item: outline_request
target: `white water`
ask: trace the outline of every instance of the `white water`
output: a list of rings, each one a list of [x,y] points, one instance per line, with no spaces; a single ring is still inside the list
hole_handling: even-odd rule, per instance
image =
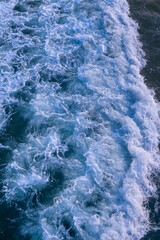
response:
[[[8,42],[2,45],[1,58],[1,82],[0,86],[1,96],[1,127],[7,136],[0,147],[8,146],[12,149],[13,154],[7,165],[3,179],[3,190],[6,202],[14,204],[19,208],[19,215],[24,214],[24,222],[20,224],[20,232],[22,236],[29,236],[33,240],[79,239],[94,240],[137,240],[142,238],[149,229],[149,214],[143,205],[148,197],[155,194],[155,188],[149,179],[150,172],[159,166],[158,147],[158,105],[153,98],[153,94],[144,84],[140,71],[145,64],[141,45],[138,39],[137,26],[129,16],[128,5],[125,0],[69,1],[56,1],[48,0],[43,2],[38,0],[35,6],[27,5],[27,1],[21,1],[27,12],[13,10],[17,1],[7,1],[0,3],[1,20],[1,27],[7,35]],[[11,27],[13,20],[16,27]],[[25,125],[25,129],[18,129]]]

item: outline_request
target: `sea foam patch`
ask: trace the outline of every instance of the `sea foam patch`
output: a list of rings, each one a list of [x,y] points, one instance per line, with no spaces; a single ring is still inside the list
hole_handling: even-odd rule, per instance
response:
[[[10,8],[6,12],[7,1],[0,5],[4,27],[2,39],[6,38],[1,47],[1,58],[4,62],[1,67],[1,115],[3,126],[1,130],[1,149],[9,149],[1,153],[2,159],[6,165],[2,175],[3,187],[2,186],[3,202],[12,211],[16,209],[16,220],[8,224],[7,229],[14,224],[17,230],[15,235],[4,231],[5,236],[34,239],[54,239],[84,239],[91,240],[95,239],[108,240],[124,239],[128,240],[141,239],[150,228],[149,214],[144,205],[148,197],[155,194],[156,189],[149,179],[151,172],[159,166],[158,147],[159,134],[158,129],[158,105],[155,101],[153,93],[144,84],[140,71],[145,64],[144,57],[138,37],[137,26],[129,16],[128,2],[115,0],[109,1],[75,1],[27,1],[11,1]]]

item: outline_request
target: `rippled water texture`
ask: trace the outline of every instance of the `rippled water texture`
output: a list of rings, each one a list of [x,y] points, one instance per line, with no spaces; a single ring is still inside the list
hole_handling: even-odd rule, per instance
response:
[[[149,87],[154,88],[156,94],[156,98],[160,101],[160,67],[159,69],[160,63],[160,1],[158,0],[127,0],[130,4],[132,17],[138,22],[139,26],[139,31],[141,39],[143,43],[143,48],[146,54],[145,58],[147,59],[147,63],[145,67],[142,72],[146,79],[146,82]]]
[[[146,54],[145,58],[146,58],[147,62],[146,66],[143,68],[142,73],[145,77],[145,81],[149,87],[153,88],[155,91],[156,100],[157,98],[160,102],[160,67],[159,69],[160,63],[160,0],[127,0],[130,4],[131,16],[138,22],[139,26],[140,39],[143,44],[143,48]],[[154,172],[154,177],[152,177],[157,187],[157,194],[158,196],[150,198],[148,202],[147,201],[148,208],[150,212],[150,221],[154,227],[147,234],[143,239],[146,240],[150,239],[159,240],[160,238],[160,231],[159,227],[160,223],[160,192],[159,171]]]
[[[159,167],[158,148],[158,106],[154,99],[153,91],[148,90],[144,83],[140,72],[145,63],[141,46],[138,39],[137,26],[129,16],[128,3],[124,0],[73,0],[69,1],[65,0],[7,1],[0,1],[0,57],[1,61],[0,74],[0,146],[1,168],[1,216],[0,223],[2,239],[9,240],[21,239],[26,240],[99,240],[137,240],[142,238],[150,228],[149,214],[145,207],[145,203],[149,197],[155,195],[156,188],[149,179],[150,174],[154,169]]]

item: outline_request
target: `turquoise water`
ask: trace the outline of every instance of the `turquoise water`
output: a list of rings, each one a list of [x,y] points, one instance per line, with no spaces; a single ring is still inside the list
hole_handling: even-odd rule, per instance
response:
[[[149,213],[145,206],[148,198],[156,195],[156,188],[150,179],[150,174],[159,167],[158,144],[159,135],[158,124],[159,118],[158,113],[159,107],[154,98],[154,92],[147,88],[140,73],[145,64],[144,56],[137,32],[137,25],[129,16],[129,9],[126,1],[109,0],[87,1],[68,0],[26,1],[13,1],[0,1],[0,26],[1,30],[0,47],[1,66],[0,71],[0,105],[1,133],[0,137],[1,175],[1,209],[2,215],[0,221],[2,239],[58,240],[59,239],[114,240],[118,239],[135,240],[141,239],[150,229]]]

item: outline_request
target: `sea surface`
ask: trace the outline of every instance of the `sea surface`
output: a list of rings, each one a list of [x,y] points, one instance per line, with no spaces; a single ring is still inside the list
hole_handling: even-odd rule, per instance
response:
[[[134,12],[130,12],[128,2],[124,0],[29,0],[0,0],[0,162],[0,184],[1,188],[0,213],[0,239],[5,240],[134,240],[146,239],[159,240],[153,233],[158,226],[153,216],[152,212],[158,211],[158,185],[156,178],[159,171],[160,160],[159,155],[159,105],[154,90],[147,87],[144,72],[147,66],[144,45],[138,32],[138,26]],[[151,198],[154,202],[154,206],[150,208]]]
[[[143,74],[145,82],[149,88],[154,89],[155,93],[156,100],[160,101],[160,0],[128,0],[130,7],[130,14],[139,25],[139,28],[138,28],[140,40],[143,44],[142,48],[143,48],[145,52],[146,66],[142,69],[141,73]],[[157,193],[156,198],[151,196],[147,203],[150,214],[150,221],[154,227],[151,231],[148,232],[144,238],[144,240],[160,240],[160,228],[159,230],[160,223],[160,183],[159,178],[160,174],[159,170],[153,173],[152,180],[156,185],[157,189]]]

